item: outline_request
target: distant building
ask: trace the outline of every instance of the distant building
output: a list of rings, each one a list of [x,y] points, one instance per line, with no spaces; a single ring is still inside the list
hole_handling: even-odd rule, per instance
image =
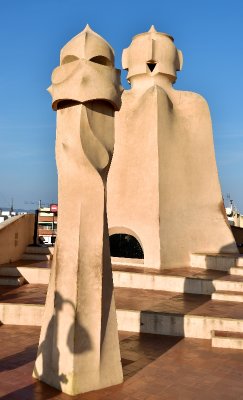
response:
[[[18,213],[12,210],[4,210],[0,209],[0,223],[5,221],[5,220],[14,216],[18,215]]]
[[[39,241],[42,243],[50,245],[50,244],[55,243],[57,226],[57,214],[56,212],[52,212],[50,207],[40,207],[38,211],[38,231]]]
[[[225,208],[227,217],[230,225],[233,226],[243,228],[243,216],[237,209],[233,204],[233,202],[234,201],[230,200],[230,206]]]
[[[230,200],[230,204],[229,206],[225,208],[227,217],[235,240],[239,251],[242,255],[243,253],[243,215],[238,211],[236,207],[233,203],[233,200]]]

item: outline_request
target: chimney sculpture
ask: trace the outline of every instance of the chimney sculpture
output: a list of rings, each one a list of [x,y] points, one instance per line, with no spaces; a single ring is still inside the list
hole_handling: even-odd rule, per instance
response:
[[[190,266],[190,253],[238,253],[237,248],[227,221],[222,198],[215,158],[210,114],[207,103],[201,96],[195,93],[175,90],[172,86],[177,77],[177,71],[181,70],[183,60],[181,51],[176,49],[171,36],[158,32],[152,26],[149,32],[140,34],[134,37],[129,47],[123,51],[122,64],[128,72],[127,78],[132,88],[123,92],[121,111],[116,115],[115,126],[115,150],[108,180],[108,217],[110,234],[131,234],[140,242],[144,253],[144,267],[161,269],[165,268]]]
[[[114,139],[114,112],[119,110],[121,93],[120,78],[120,71],[114,68],[114,54],[109,44],[87,26],[82,32],[65,45],[61,51],[60,66],[55,69],[52,75],[52,85],[50,89],[53,101],[53,109],[57,111],[56,156],[58,175],[58,220],[57,237],[37,357],[33,374],[38,379],[68,394],[73,395],[118,384],[123,381],[113,289],[106,210],[106,182],[113,151]]]

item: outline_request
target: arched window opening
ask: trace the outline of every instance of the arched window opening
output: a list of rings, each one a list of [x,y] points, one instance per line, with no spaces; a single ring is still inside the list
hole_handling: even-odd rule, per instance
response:
[[[127,234],[114,234],[110,236],[110,248],[111,256],[116,257],[126,258],[130,258],[143,259],[144,257],[143,249],[138,241],[134,236]]]

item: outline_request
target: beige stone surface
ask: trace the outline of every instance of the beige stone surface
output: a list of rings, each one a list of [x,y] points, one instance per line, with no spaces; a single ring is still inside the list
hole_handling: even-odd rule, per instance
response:
[[[57,240],[54,255],[37,358],[33,376],[69,394],[73,395],[121,383],[123,379],[121,364],[113,290],[106,210],[106,181],[114,146],[114,110],[120,108],[120,90],[119,71],[113,68],[113,49],[87,26],[86,29],[69,42],[61,51],[61,65],[53,72],[51,91],[53,98],[53,108],[57,110],[56,156],[58,173],[58,200],[59,206]]]
[[[28,214],[24,215],[21,215],[10,218],[0,224],[0,264],[8,263],[20,259],[27,245],[31,244],[33,242],[34,228],[34,224],[35,218],[34,214]]]
[[[60,102],[66,105],[68,100],[82,103],[87,101],[100,100],[110,102],[115,110],[119,110],[121,103],[120,71],[114,68],[114,54],[113,50],[106,41],[90,29],[88,24],[83,32],[74,37],[71,41],[67,43],[61,51],[60,60],[60,66],[53,71],[52,78],[52,85],[49,89],[53,100],[52,105],[54,110],[57,110],[58,104],[60,109]]]
[[[174,89],[173,84],[176,80],[176,72],[182,68],[182,54],[175,46],[171,36],[157,32],[153,26],[149,32],[135,36],[131,44],[123,53],[123,67],[128,70],[128,78],[132,88],[123,92],[121,110],[117,113],[115,123],[115,149],[108,180],[108,217],[110,234],[129,233],[139,240],[144,252],[144,266],[160,269],[174,267],[190,266],[190,253],[239,253],[225,215],[215,158],[211,120],[208,105],[204,98],[198,94]]]

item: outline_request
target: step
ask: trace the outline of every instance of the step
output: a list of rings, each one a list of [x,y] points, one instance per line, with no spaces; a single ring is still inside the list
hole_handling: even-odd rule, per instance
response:
[[[201,339],[212,339],[212,330],[223,330],[243,333],[243,316],[241,320],[237,319],[193,315],[187,314],[187,315],[175,313],[148,311],[144,311],[129,309],[117,309],[117,316],[118,330],[124,330],[130,332],[139,332],[163,335],[187,337]],[[44,305],[38,304],[22,304],[0,303],[0,319],[3,324],[41,326],[44,309]]]
[[[53,254],[54,250],[54,247],[35,246],[27,246],[25,252],[25,253],[32,254],[44,254],[48,255],[49,254]]]
[[[112,265],[118,265],[131,266],[135,266],[139,267],[144,268],[144,259],[129,258],[121,257],[117,257],[111,256],[111,259]]]
[[[21,260],[37,260],[35,261],[40,260],[38,261],[50,260],[51,258],[51,254],[45,254],[29,253],[24,253],[21,258],[23,259]]]
[[[191,254],[191,265],[192,267],[208,269],[218,270],[223,271],[227,271],[232,267],[239,266],[243,266],[243,257],[238,254],[225,254],[221,253],[223,254]]]
[[[21,325],[40,326],[42,325],[42,321],[44,310],[44,306],[37,304],[20,304],[4,303],[0,303],[0,320],[3,324],[14,325]]]
[[[243,276],[243,267],[231,267],[229,271],[230,274],[232,275],[236,275]]]
[[[116,287],[138,289],[158,290],[185,293],[210,295],[215,292],[215,280],[219,280],[218,276],[220,272],[209,271],[205,272],[205,270],[193,269],[194,276],[190,275],[191,271],[184,274],[188,276],[185,276],[176,269],[173,271],[161,273],[145,272],[141,271],[128,268],[125,270],[113,270],[113,280],[115,288]],[[50,275],[50,271],[51,261],[45,260],[47,264],[38,266],[38,262],[32,264],[28,263],[24,264],[24,260],[15,266],[0,266],[0,276],[2,270],[4,275],[8,275],[17,276],[22,275],[28,283],[35,284],[48,284]],[[236,277],[237,279],[242,277]]]
[[[113,270],[113,282],[115,287],[138,289],[159,290],[165,291],[169,291],[181,293],[185,293],[200,294],[211,295],[215,290],[214,286],[211,279],[203,279],[191,277],[178,276],[174,276],[163,274],[156,274],[139,272],[121,271]]]
[[[243,333],[241,332],[221,331],[212,331],[212,347],[227,348],[242,350],[243,350]]]
[[[143,272],[136,272],[120,270],[113,270],[113,278],[114,286],[117,287],[137,289],[161,290],[182,293],[203,294],[210,295],[215,291],[215,287],[212,281],[214,279],[215,273],[211,276],[209,272],[209,278],[205,279],[201,279],[199,276],[191,277],[187,276],[187,277],[179,275],[179,272],[175,271],[172,273],[176,275],[168,275],[168,272],[163,274]],[[46,267],[38,267],[38,263],[31,265],[22,263],[16,267],[19,272],[25,279],[28,283],[35,284],[48,284],[50,275],[50,268]],[[6,269],[6,272],[14,270],[13,266]],[[9,272],[9,275],[14,275],[14,273]],[[0,270],[4,267],[0,266]]]
[[[34,262],[26,262],[26,264],[20,261],[12,264],[0,265],[0,277],[8,276],[11,277],[23,277],[27,283],[36,284],[48,284],[50,276],[50,261],[46,261]]]
[[[0,276],[0,285],[7,286],[22,286],[25,282],[25,281],[24,277],[20,276]]]
[[[227,301],[239,302],[243,302],[243,292],[227,291],[216,291],[211,295],[212,300]]]
[[[154,274],[139,272],[119,271],[113,270],[113,278],[114,286],[117,287],[138,289],[161,290],[170,291],[174,292],[211,295],[215,290],[214,286],[211,279],[190,278],[181,276],[171,276],[160,274]],[[35,284],[48,284],[50,275],[50,268],[45,268],[32,265],[19,265],[15,274],[15,267],[0,267],[0,271],[3,269],[9,275],[15,275],[19,272],[25,279],[28,283]]]
[[[201,296],[200,300],[197,295],[184,295],[168,292],[163,292],[153,293],[155,291],[117,288],[115,291],[115,298],[117,309],[118,330],[158,334],[162,335],[181,336],[202,339],[212,339],[211,330],[221,330],[233,332],[243,332],[243,307],[242,303],[233,303],[213,301],[207,296]],[[0,302],[0,319],[4,324],[40,326],[44,308],[45,295],[47,289],[47,285],[25,285],[3,294],[2,295],[2,302]],[[28,292],[30,293],[28,302]]]
[[[31,267],[27,266],[20,266],[18,267],[20,274],[24,277],[25,281],[31,284],[47,284],[49,283],[50,273],[50,268]]]
[[[236,262],[236,266],[239,267],[243,267],[243,254],[242,254],[237,258]]]
[[[5,276],[12,276],[17,277],[22,276],[22,275],[16,266],[0,265],[0,277]]]
[[[241,292],[243,293],[243,276],[229,275],[224,278],[218,279],[213,280],[213,284],[216,292],[219,291],[224,291]]]

